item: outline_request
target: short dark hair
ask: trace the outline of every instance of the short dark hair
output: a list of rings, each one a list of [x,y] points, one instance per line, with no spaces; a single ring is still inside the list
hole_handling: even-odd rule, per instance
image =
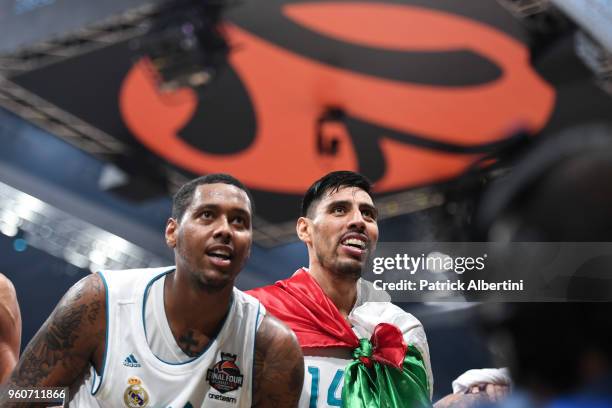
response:
[[[355,187],[363,190],[370,195],[372,184],[366,177],[358,173],[350,171],[336,171],[327,174],[318,180],[308,189],[303,198],[301,208],[301,215],[306,217],[313,204],[322,198],[328,191],[332,193],[336,192],[343,187]]]
[[[220,183],[232,185],[237,187],[246,193],[250,202],[251,211],[253,211],[254,206],[251,194],[249,190],[239,180],[228,174],[220,173],[213,173],[203,176],[201,176],[186,183],[180,187],[173,197],[172,217],[178,221],[182,218],[187,208],[191,204],[195,190],[199,185]]]

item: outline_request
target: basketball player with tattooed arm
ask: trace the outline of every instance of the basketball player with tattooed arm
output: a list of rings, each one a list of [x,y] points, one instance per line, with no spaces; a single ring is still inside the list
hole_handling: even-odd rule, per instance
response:
[[[103,271],[84,278],[72,287],[27,347],[9,382],[10,387],[68,386],[76,392],[69,406],[86,407],[153,407],[157,408],[230,407],[296,407],[303,383],[303,357],[295,335],[279,321],[269,315],[256,299],[234,288],[234,281],[249,256],[252,240],[252,207],[249,193],[239,181],[228,175],[212,174],[188,182],[175,194],[172,217],[167,222],[165,234],[167,243],[174,251],[176,267],[120,271]]]
[[[19,356],[21,337],[21,318],[20,311],[14,287],[11,281],[1,273],[0,276],[0,384],[7,380],[18,360]]]

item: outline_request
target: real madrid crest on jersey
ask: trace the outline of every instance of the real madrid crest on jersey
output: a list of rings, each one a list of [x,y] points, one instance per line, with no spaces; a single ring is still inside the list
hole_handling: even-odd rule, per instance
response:
[[[221,393],[224,393],[235,390],[242,386],[243,382],[243,377],[238,366],[235,363],[237,355],[221,352],[221,360],[216,363],[211,369],[208,369],[206,379],[212,387]]]
[[[126,407],[133,408],[141,408],[146,407],[149,401],[149,397],[147,392],[143,385],[141,380],[137,377],[130,377],[128,380],[128,386],[124,393],[124,400]]]

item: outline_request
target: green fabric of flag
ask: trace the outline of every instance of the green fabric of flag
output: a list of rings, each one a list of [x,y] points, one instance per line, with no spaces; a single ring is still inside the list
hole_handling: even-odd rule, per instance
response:
[[[401,369],[372,360],[373,347],[371,342],[367,339],[360,339],[360,346],[353,351],[353,360],[347,367],[345,371],[344,387],[342,393],[342,406],[346,408],[410,408],[433,407],[429,398],[429,390],[425,365],[421,355],[415,347],[409,345]]]

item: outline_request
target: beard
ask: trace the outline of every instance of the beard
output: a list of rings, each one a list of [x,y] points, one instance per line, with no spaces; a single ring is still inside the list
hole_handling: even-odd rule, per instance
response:
[[[352,280],[357,280],[361,278],[362,272],[362,265],[355,262],[338,262],[336,269],[332,271],[336,276]]]
[[[356,281],[361,277],[364,264],[356,260],[340,260],[337,253],[330,257],[326,257],[321,254],[316,254],[320,264],[338,278]]]
[[[192,273],[191,276],[195,287],[204,292],[209,293],[214,293],[219,292],[226,288],[229,285],[233,283],[231,279],[210,279],[202,275],[203,274]]]
[[[187,276],[191,286],[205,293],[216,293],[225,289],[228,285],[232,285],[236,275],[230,272],[226,274],[222,272],[211,270],[213,268],[203,264],[197,260],[187,257],[179,246],[177,253],[180,255],[175,257],[175,262]]]

